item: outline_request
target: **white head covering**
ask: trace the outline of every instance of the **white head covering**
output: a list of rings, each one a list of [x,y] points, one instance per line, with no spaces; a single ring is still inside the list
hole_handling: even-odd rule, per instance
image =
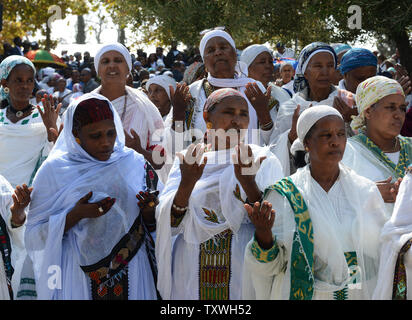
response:
[[[318,121],[326,116],[335,115],[339,117],[343,120],[342,116],[335,108],[325,105],[318,105],[308,108],[302,112],[298,119],[297,124],[297,132],[298,138],[294,142],[291,147],[291,153],[294,154],[298,151],[304,151],[305,149],[303,143],[306,136],[309,131],[315,124]]]
[[[155,76],[149,79],[146,83],[146,88],[148,91],[151,84],[156,84],[164,88],[170,100],[170,91],[169,86],[173,86],[174,90],[176,90],[176,83],[175,79],[167,75],[163,75],[165,74],[161,75]]]
[[[268,52],[272,57],[272,53],[270,49],[263,45],[258,44],[254,44],[244,49],[240,57],[240,61],[244,62],[248,67],[249,67],[259,54],[263,52]]]
[[[100,60],[103,55],[104,54],[109,51],[116,51],[123,55],[130,71],[132,70],[132,59],[130,54],[127,48],[123,45],[119,43],[113,43],[111,44],[105,45],[102,47],[100,49],[96,54],[94,60],[94,64],[97,75],[98,73],[98,67]]]
[[[202,59],[204,59],[204,52],[207,42],[211,39],[217,37],[221,37],[228,41],[229,43],[234,49],[236,52],[236,48],[235,43],[233,39],[227,32],[220,30],[213,30],[208,32],[203,36],[203,37],[200,42],[199,48]]]

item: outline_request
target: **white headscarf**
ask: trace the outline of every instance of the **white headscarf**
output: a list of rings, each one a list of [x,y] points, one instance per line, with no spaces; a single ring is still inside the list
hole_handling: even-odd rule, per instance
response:
[[[272,53],[271,50],[264,45],[256,44],[254,44],[244,49],[240,57],[240,61],[244,62],[247,66],[248,67],[250,66],[259,54],[263,52],[268,52],[272,57]]]
[[[164,88],[170,100],[170,90],[169,86],[172,86],[176,91],[176,82],[174,78],[163,74],[164,75],[160,75],[150,78],[146,83],[146,88],[148,91],[151,84],[156,84]]]
[[[303,111],[299,117],[297,123],[297,132],[298,138],[294,142],[291,147],[291,153],[293,154],[299,151],[304,151],[305,149],[303,143],[306,136],[309,131],[315,124],[318,121],[326,116],[335,115],[339,117],[343,120],[342,116],[335,108],[325,105],[317,105]]]
[[[199,48],[202,59],[203,61],[204,59],[204,52],[207,42],[211,39],[217,37],[221,37],[228,41],[231,46],[236,50],[236,48],[235,43],[233,39],[227,32],[220,30],[213,30],[208,32],[203,36],[203,37],[200,42]]]
[[[96,54],[94,60],[94,64],[97,75],[98,73],[98,67],[100,60],[103,55],[104,54],[109,51],[116,51],[123,55],[130,71],[132,70],[132,61],[131,56],[127,48],[123,45],[119,43],[111,43],[113,44],[108,44],[101,47],[99,51]]]

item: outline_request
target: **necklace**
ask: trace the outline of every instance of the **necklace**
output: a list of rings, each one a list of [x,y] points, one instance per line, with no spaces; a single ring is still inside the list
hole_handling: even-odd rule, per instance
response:
[[[394,148],[388,151],[384,151],[382,150],[383,153],[391,153],[396,152],[399,141],[396,137],[395,140]]]
[[[24,114],[25,113],[30,110],[31,111],[33,106],[30,103],[27,107],[21,110],[18,110],[14,109],[10,104],[9,107],[10,112],[14,113],[17,118],[21,118]]]
[[[125,93],[125,98],[124,105],[121,117],[122,124],[123,123],[126,109],[127,105],[127,90]]]

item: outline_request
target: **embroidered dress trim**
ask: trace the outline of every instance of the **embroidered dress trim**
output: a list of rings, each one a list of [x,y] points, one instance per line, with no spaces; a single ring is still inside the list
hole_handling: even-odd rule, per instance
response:
[[[10,300],[13,300],[13,290],[11,286],[11,279],[13,275],[14,271],[13,267],[11,263],[11,246],[9,234],[7,232],[7,228],[6,223],[3,218],[3,217],[0,216],[0,249],[3,260],[4,268],[4,270],[6,274],[7,288],[9,289]]]
[[[404,256],[410,248],[412,244],[412,239],[409,239],[402,247],[398,255],[396,263],[394,275],[393,287],[392,300],[407,300],[407,286],[406,271],[404,263]]]
[[[273,242],[273,246],[269,249],[265,250],[260,247],[255,237],[252,243],[251,248],[251,252],[257,261],[261,262],[262,263],[266,263],[271,262],[275,260],[279,252],[279,248],[276,241],[276,237]]]
[[[127,234],[117,243],[109,255],[93,265],[81,266],[82,270],[90,277],[91,282],[92,300],[128,300],[128,264],[138,251],[143,243],[145,238],[145,231],[142,222],[141,216],[139,215]]]
[[[400,152],[399,157],[398,164],[394,164],[384,152],[370,139],[362,132],[351,138],[363,145],[375,155],[379,161],[391,171],[395,176],[397,178],[401,177],[402,178],[404,177],[406,168],[412,163],[412,139],[410,138],[399,136],[398,137],[400,144]]]
[[[228,300],[231,275],[231,251],[233,232],[229,229],[228,229],[215,236],[215,237],[200,244],[199,257],[199,300]],[[219,223],[216,213],[212,210],[202,208],[206,214],[205,219],[211,222]]]
[[[356,277],[357,273],[357,269],[356,268],[358,265],[357,260],[357,256],[355,251],[351,251],[349,252],[345,252],[345,258],[349,269],[350,275],[350,284],[356,284],[357,282]],[[341,290],[335,291],[333,294],[334,300],[347,300],[348,298],[348,285],[347,285]]]
[[[314,286],[314,275],[313,254],[314,250],[313,229],[312,224],[307,206],[302,196],[297,188],[289,177],[288,177],[265,189],[265,196],[270,190],[275,190],[280,194],[287,198],[291,207],[294,212],[296,227],[293,238],[291,257],[291,264],[290,277],[291,283],[289,300],[311,300],[313,296]]]

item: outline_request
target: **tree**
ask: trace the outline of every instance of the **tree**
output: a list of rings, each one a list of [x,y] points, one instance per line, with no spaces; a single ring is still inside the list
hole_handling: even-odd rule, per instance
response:
[[[35,32],[40,29],[45,37],[49,34],[48,38],[45,43],[47,50],[57,44],[50,39],[50,31],[53,21],[60,19],[64,19],[66,14],[83,14],[87,12],[87,8],[85,4],[85,0],[33,0],[29,1],[25,0],[3,0],[3,30],[0,37],[0,40],[5,41],[5,40],[10,41],[16,36],[22,36],[29,32]]]
[[[77,16],[76,31],[76,43],[79,44],[85,44],[86,42],[86,26],[85,21],[83,15],[79,15]]]

